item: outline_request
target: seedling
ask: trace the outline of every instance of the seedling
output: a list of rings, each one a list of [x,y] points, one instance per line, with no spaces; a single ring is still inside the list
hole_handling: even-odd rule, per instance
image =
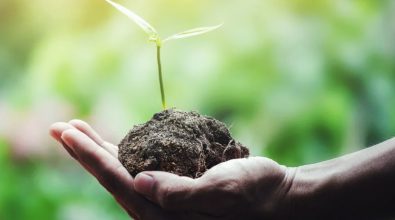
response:
[[[186,38],[194,36],[203,34],[214,30],[222,26],[222,24],[214,26],[205,27],[201,27],[188,30],[175,34],[162,40],[159,35],[155,28],[142,18],[135,13],[121,5],[110,0],[105,0],[113,6],[118,10],[127,16],[133,21],[147,34],[149,38],[148,37],[149,42],[152,42],[156,44],[157,52],[157,57],[158,73],[160,88],[162,105],[163,109],[166,109],[166,104],[165,93],[162,74],[161,59],[161,53],[160,55],[162,45],[169,41],[179,39]]]

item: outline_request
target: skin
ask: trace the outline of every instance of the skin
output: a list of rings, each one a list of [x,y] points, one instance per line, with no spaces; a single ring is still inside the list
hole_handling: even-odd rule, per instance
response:
[[[395,138],[361,151],[331,160],[309,165],[291,168],[280,165],[274,161],[263,157],[251,157],[247,159],[235,159],[220,164],[207,171],[202,177],[195,179],[175,175],[167,172],[153,171],[142,172],[133,178],[122,165],[117,158],[118,150],[116,146],[105,141],[86,123],[80,120],[73,120],[67,123],[61,122],[53,124],[50,129],[50,133],[67,151],[74,158],[108,190],[133,219],[200,219],[206,220],[223,219],[386,219],[395,215]]]

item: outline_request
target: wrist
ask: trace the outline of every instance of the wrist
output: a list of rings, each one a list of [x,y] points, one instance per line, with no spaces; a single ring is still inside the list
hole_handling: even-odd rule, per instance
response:
[[[293,173],[293,178],[288,179],[290,185],[289,189],[285,195],[283,204],[288,215],[286,219],[382,219],[390,216],[394,216],[395,192],[394,188],[395,182],[395,139],[391,139],[377,145],[360,151],[337,158],[319,163],[292,168],[287,169],[289,173]]]
[[[336,189],[339,185],[337,179],[336,169],[330,169],[331,165],[327,164],[327,167],[324,168],[318,165],[309,165],[292,168],[289,168],[290,176],[289,190],[288,190],[284,200],[285,205],[287,208],[287,218],[292,219],[302,219],[306,220],[311,219],[331,219],[335,218],[332,214],[331,210],[333,199]]]
[[[265,202],[261,203],[265,205],[260,205],[257,213],[260,218],[276,220],[279,219],[299,219],[300,213],[304,213],[297,206],[300,201],[305,199],[307,190],[303,193],[301,193],[304,186],[304,184],[301,184],[301,176],[299,176],[300,168],[298,167],[290,167],[280,166],[283,168],[284,174],[281,181],[277,182],[277,189],[269,193],[264,193]],[[308,186],[306,189],[310,189]]]

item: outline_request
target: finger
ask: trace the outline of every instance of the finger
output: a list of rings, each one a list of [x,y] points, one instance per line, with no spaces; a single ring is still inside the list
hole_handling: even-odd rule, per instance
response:
[[[99,146],[91,139],[83,133],[75,129],[70,129],[65,131],[64,131],[61,137],[64,142],[73,149],[79,159],[79,162],[88,167],[88,169],[109,192],[112,193],[117,200],[132,213],[139,213],[140,217],[147,215],[156,215],[160,210],[152,204],[139,195],[135,193],[133,185],[133,179],[125,168],[121,164],[121,163],[108,152]]]
[[[143,195],[150,200],[159,205],[165,210],[176,211],[194,211],[209,215],[223,215],[222,210],[217,210],[229,205],[226,199],[235,199],[230,197],[233,193],[227,194],[227,190],[230,186],[224,184],[207,182],[206,179],[194,179],[187,177],[182,177],[171,173],[156,171],[149,171],[138,174],[135,178],[134,184],[135,190]],[[225,187],[224,191],[221,187]]]
[[[62,138],[62,134],[67,130],[73,129],[77,132],[76,128],[67,123],[62,122],[58,122],[53,124],[50,128],[50,134],[65,147],[66,150],[89,172],[95,175],[101,184],[113,194],[115,198],[118,202],[127,212],[131,216],[135,219],[175,219],[171,217],[170,218],[168,213],[164,213],[157,207],[142,198],[134,192],[132,183],[127,183],[126,188],[121,186],[118,187],[121,193],[117,193],[108,185],[104,179],[104,177],[96,176],[97,171],[91,168],[93,167],[88,165],[81,159],[74,151],[70,142],[67,144]],[[112,181],[117,181],[115,176]],[[135,204],[139,202],[140,206]],[[135,199],[136,196],[141,198]],[[117,185],[123,185],[121,184],[114,184]],[[130,175],[126,174],[130,177],[131,179]],[[67,137],[67,134],[64,136]]]
[[[125,171],[120,162],[116,159],[108,152],[102,148],[96,143],[86,135],[78,130],[70,129],[63,132],[61,138],[76,154],[80,159],[80,161],[90,167],[93,175],[105,181],[105,186],[112,192],[116,190],[116,186],[113,186],[111,182],[107,182],[112,178],[117,179],[121,179],[131,185],[133,180],[132,180],[131,176],[124,172]]]
[[[50,127],[49,132],[52,137],[60,143],[62,144],[62,145],[69,154],[75,159],[77,159],[77,157],[76,155],[71,148],[68,147],[61,138],[62,133],[66,130],[71,129],[73,129],[73,126],[63,122],[59,122],[52,124]]]
[[[49,131],[50,135],[59,142],[61,142],[61,135],[63,132],[64,131],[69,129],[73,129],[74,127],[67,123],[61,122],[57,122],[55,123],[54,123],[50,126]]]
[[[58,141],[64,148],[68,152],[70,156],[77,160],[85,169],[91,173],[91,171],[89,167],[80,161],[77,155],[73,150],[73,149],[68,146],[61,138],[62,133],[67,130],[70,129],[76,129],[76,128],[67,123],[63,122],[57,122],[53,124],[52,124],[50,128],[50,135]]]
[[[91,126],[87,123],[81,120],[76,119],[72,119],[74,120],[69,121],[69,125],[70,124],[85,134],[98,144],[98,145],[102,147],[112,154],[113,156],[117,158],[118,156],[118,147],[114,145],[103,140]]]
[[[157,171],[155,172],[147,172],[139,173],[135,178],[134,186],[136,191],[142,194],[150,200],[160,205],[164,209],[173,210],[185,208],[180,206],[189,206],[187,200],[189,195],[193,190],[194,180],[190,178],[177,176],[177,175],[169,173]],[[185,203],[181,203],[181,201],[185,201]]]

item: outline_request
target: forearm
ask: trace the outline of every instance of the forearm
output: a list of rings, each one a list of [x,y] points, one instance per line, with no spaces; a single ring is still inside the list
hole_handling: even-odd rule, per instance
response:
[[[382,219],[395,214],[395,139],[391,139],[387,141],[366,149],[328,161],[299,167],[294,170],[295,174],[292,185],[289,192],[288,202],[292,206],[291,213],[295,218],[308,219]]]

